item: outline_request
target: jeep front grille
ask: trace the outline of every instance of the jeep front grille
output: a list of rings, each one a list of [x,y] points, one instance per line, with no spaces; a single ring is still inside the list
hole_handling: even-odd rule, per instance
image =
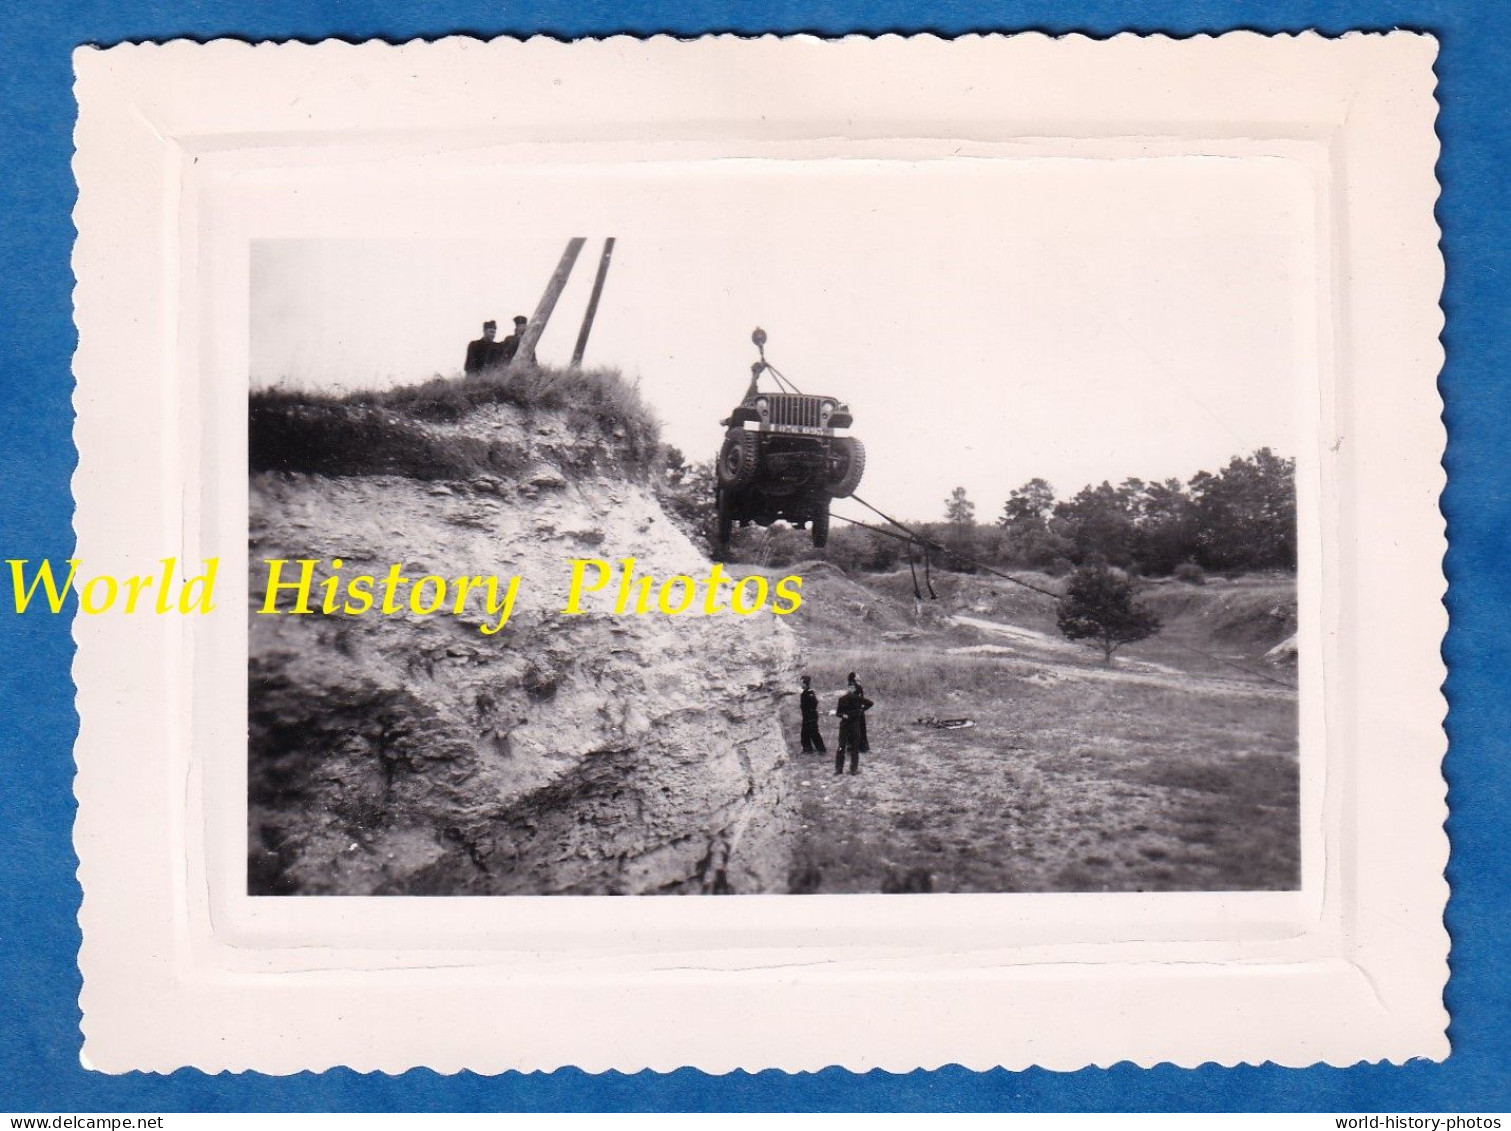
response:
[[[801,395],[778,394],[770,396],[770,423],[776,426],[801,426],[816,427],[820,426],[820,414],[821,398]]]

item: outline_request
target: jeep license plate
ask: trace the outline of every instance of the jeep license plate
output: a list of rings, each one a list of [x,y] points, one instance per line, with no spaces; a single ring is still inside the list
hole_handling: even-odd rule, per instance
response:
[[[760,424],[759,431],[783,434],[797,434],[821,436],[828,436],[833,434],[833,430],[829,428],[813,426]]]

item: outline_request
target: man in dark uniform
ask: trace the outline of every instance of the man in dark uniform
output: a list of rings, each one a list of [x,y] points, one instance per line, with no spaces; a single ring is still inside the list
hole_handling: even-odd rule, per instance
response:
[[[869,753],[869,747],[865,711],[874,705],[870,700],[866,699],[863,686],[859,683],[856,673],[851,671],[847,678],[847,682],[852,691],[864,704],[862,711],[858,717],[856,727],[858,752],[863,753]]]
[[[490,320],[483,323],[483,334],[481,338],[468,343],[464,366],[464,373],[469,376],[478,374],[495,364],[501,344],[495,341],[496,331],[496,322]]]
[[[839,738],[836,757],[836,775],[844,772],[845,755],[849,754],[850,774],[858,774],[860,752],[869,748],[864,745],[864,713],[874,704],[860,693],[859,685],[853,681],[853,672],[852,681],[837,703],[836,713],[840,719]]]
[[[514,332],[503,340],[497,347],[499,359],[497,364],[506,365],[516,357],[529,320],[524,316],[518,315],[513,318]],[[533,362],[533,358],[520,359],[528,363]]]
[[[811,689],[811,677],[804,676],[801,681],[802,689],[800,696],[801,728],[801,744],[803,753],[826,753],[826,747],[819,728],[819,715],[817,694]]]

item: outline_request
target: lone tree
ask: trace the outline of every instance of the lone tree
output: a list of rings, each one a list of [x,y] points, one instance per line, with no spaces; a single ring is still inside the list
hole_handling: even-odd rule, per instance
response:
[[[974,523],[975,504],[967,498],[966,489],[962,486],[956,486],[945,501],[947,522],[956,526],[967,526]]]
[[[1120,646],[1147,638],[1160,631],[1161,625],[1156,615],[1135,600],[1133,582],[1121,571],[1099,564],[1080,567],[1071,576],[1065,597],[1061,600],[1057,613],[1058,626],[1065,637],[1071,641],[1090,640],[1103,651],[1105,663],[1110,664],[1113,652]]]

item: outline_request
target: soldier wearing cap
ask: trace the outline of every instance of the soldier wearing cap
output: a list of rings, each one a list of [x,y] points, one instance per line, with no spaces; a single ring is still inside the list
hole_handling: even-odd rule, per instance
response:
[[[801,679],[802,690],[799,698],[801,722],[800,742],[804,753],[826,753],[826,747],[819,726],[819,707],[816,693],[811,688],[811,678],[805,675]]]
[[[496,356],[502,344],[495,341],[497,325],[495,321],[489,320],[483,324],[482,337],[468,343],[463,371],[468,375],[476,375],[496,363]]]
[[[523,315],[518,315],[513,318],[514,332],[497,345],[499,357],[497,364],[507,364],[515,359],[523,339],[526,328],[529,320]],[[527,362],[531,362],[534,358],[523,358]]]
[[[865,712],[875,705],[866,696],[853,671],[848,677],[846,693],[839,699],[835,712],[840,720],[840,725],[835,765],[835,774],[843,774],[847,753],[849,757],[850,774],[857,774],[859,770],[859,758],[861,753],[869,752],[865,723]]]

